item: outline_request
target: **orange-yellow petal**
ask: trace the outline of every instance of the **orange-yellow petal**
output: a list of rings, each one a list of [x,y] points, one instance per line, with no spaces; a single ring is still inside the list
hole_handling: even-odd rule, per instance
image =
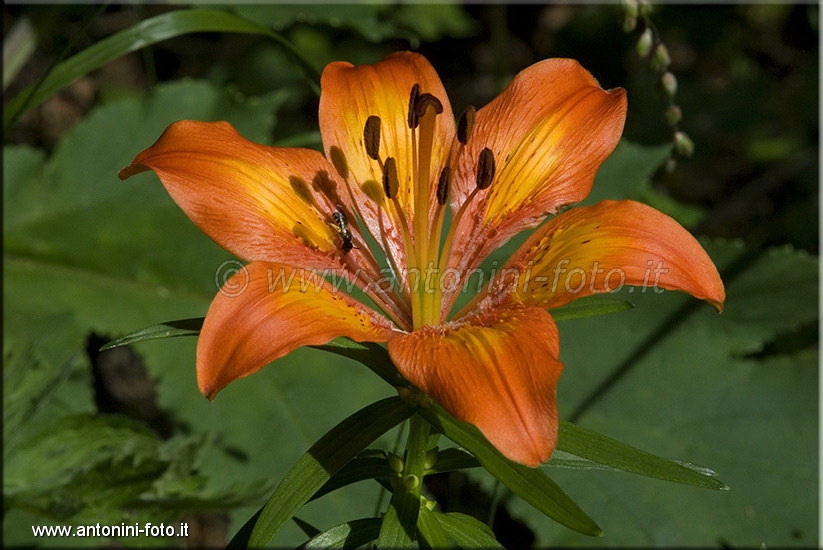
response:
[[[337,204],[351,204],[332,167],[319,152],[306,149],[269,147],[247,141],[227,122],[179,121],[169,126],[156,143],[136,156],[133,163],[119,172],[122,179],[143,171],[154,170],[174,200],[205,233],[223,247],[243,259],[285,262],[295,265],[322,268],[339,266],[344,256],[340,246],[340,237],[330,223]],[[354,249],[351,253],[358,254],[364,249]]]
[[[676,221],[651,207],[638,202],[626,201],[603,201],[591,206],[575,208],[555,217],[535,232],[512,257],[501,271],[500,285],[494,293],[510,292],[512,301],[521,304],[551,308],[562,306],[578,297],[617,290],[624,284],[655,287],[686,292],[711,304],[721,311],[725,297],[725,290],[715,265],[696,239]]]
[[[518,74],[500,95],[476,113],[474,129],[465,148],[455,148],[452,161],[456,171],[451,199],[452,210],[459,208],[475,188],[477,164],[482,150],[489,147],[495,158],[495,176],[488,190],[480,191],[468,205],[461,223],[456,230],[453,249],[458,252],[450,265],[464,271],[472,270],[493,250],[521,231],[539,224],[547,213],[554,213],[562,206],[582,201],[589,193],[597,170],[619,141],[626,116],[626,95],[623,89],[603,90],[593,76],[576,61],[568,59],[549,59],[530,66]]]
[[[257,261],[246,265],[227,281],[210,306],[199,337],[197,348],[197,381],[201,392],[210,399],[233,380],[250,375],[272,361],[302,346],[324,344],[337,337],[345,336],[357,341],[386,341],[392,334],[391,324],[384,318],[344,293],[333,288],[319,273],[278,263]]]
[[[404,377],[431,396],[456,418],[474,424],[501,453],[512,460],[534,467],[548,460],[556,444],[558,421],[555,392],[562,365],[558,360],[558,333],[551,315],[540,308],[512,307],[506,308],[479,309],[479,313],[439,327],[426,326],[409,334],[395,337],[388,342],[388,352]]]
[[[455,131],[455,125],[450,103],[436,71],[423,56],[410,52],[398,52],[373,65],[354,66],[346,62],[335,62],[328,65],[322,74],[319,113],[320,129],[326,154],[349,185],[364,220],[374,235],[380,234],[378,204],[386,217],[383,225],[391,252],[398,260],[403,258],[399,220],[393,206],[384,200],[381,163],[389,157],[395,158],[399,185],[397,197],[411,226],[414,217],[413,152],[412,132],[408,123],[410,93],[415,84],[419,85],[419,92],[434,95],[442,104],[443,112],[436,116],[431,162],[428,179],[431,183],[429,205],[433,203],[439,174],[446,162]],[[380,117],[379,161],[368,157],[364,142],[364,127],[370,116]],[[416,131],[419,144],[420,128]]]

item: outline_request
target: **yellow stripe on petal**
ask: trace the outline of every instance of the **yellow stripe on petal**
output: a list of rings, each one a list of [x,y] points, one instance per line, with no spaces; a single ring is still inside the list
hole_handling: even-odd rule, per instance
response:
[[[535,64],[521,71],[500,95],[476,113],[473,131],[465,146],[453,149],[452,165],[456,170],[451,201],[452,211],[464,210],[454,231],[453,254],[448,265],[466,273],[477,267],[490,252],[523,230],[535,227],[549,214],[553,214],[562,206],[581,201],[589,194],[597,169],[618,143],[626,116],[626,95],[623,89],[603,90],[593,76],[575,61],[568,59],[550,59]],[[477,167],[484,149],[490,150],[497,170],[489,189],[475,192]],[[449,310],[456,296],[452,294],[446,297],[444,312]]]
[[[505,275],[491,291],[492,295],[508,294],[510,300],[520,304],[550,308],[562,306],[579,297],[618,290],[624,284],[682,291],[709,302],[718,310],[722,310],[725,294],[724,286],[712,261],[694,237],[673,219],[646,205],[633,201],[603,201],[594,205],[572,209],[552,219],[535,232],[512,257],[501,271]]]
[[[429,173],[424,175],[431,184],[427,205],[434,207],[437,178],[446,162],[455,132],[454,119],[446,93],[436,71],[423,56],[410,52],[398,52],[373,65],[354,66],[345,62],[335,62],[328,65],[322,74],[319,119],[324,148],[340,176],[347,180],[364,221],[374,235],[380,234],[379,206],[385,219],[383,224],[393,256],[399,260],[404,258],[401,222],[393,206],[382,200],[383,163],[390,157],[395,158],[398,183],[397,201],[404,212],[409,226],[413,227],[415,196],[414,174],[415,146],[420,137],[418,127],[414,139],[408,121],[410,93],[417,83],[420,94],[431,94],[441,102],[444,111],[435,118]],[[369,156],[364,139],[364,129],[371,116],[380,119],[380,140],[377,160]]]
[[[540,308],[511,307],[485,310],[455,322],[436,327],[426,326],[409,334],[395,337],[388,342],[388,352],[404,377],[431,396],[456,418],[474,424],[495,447],[509,459],[534,467],[549,459],[557,439],[558,419],[555,395],[557,383],[563,366],[558,360],[558,333],[551,315]]]
[[[275,359],[282,357],[301,346],[322,345],[337,337],[345,336],[357,341],[385,342],[393,333],[389,321],[344,293],[336,290],[322,277],[322,273],[282,264],[258,261],[248,264],[227,281],[210,306],[199,337],[197,349],[197,378],[200,391],[210,399],[233,380],[250,375]]]

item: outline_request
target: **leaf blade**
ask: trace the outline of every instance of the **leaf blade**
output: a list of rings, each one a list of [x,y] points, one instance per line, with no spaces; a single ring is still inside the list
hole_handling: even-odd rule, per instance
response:
[[[8,127],[18,116],[37,105],[56,92],[86,74],[125,54],[180,35],[198,32],[229,32],[266,35],[276,40],[300,60],[304,67],[312,67],[284,38],[275,32],[234,14],[212,9],[193,9],[172,11],[140,22],[98,42],[56,66],[40,82],[21,91],[4,107],[4,127]]]
[[[380,518],[362,518],[364,519],[353,520],[336,526],[315,536],[303,546],[301,550],[315,550],[336,549],[345,550],[359,547],[376,539],[379,535],[381,522]]]
[[[118,347],[148,340],[161,339],[185,336],[194,336],[198,335],[205,318],[189,318],[180,320],[166,322],[143,328],[107,343],[100,348],[100,351],[104,351]]]
[[[286,521],[337,471],[366,446],[386,431],[412,414],[413,409],[398,397],[390,397],[374,403],[354,413],[328,432],[303,455],[282,480],[263,508],[252,530],[249,542],[250,546],[259,547],[268,545]]]
[[[458,444],[471,452],[485,469],[517,495],[547,516],[569,528],[587,535],[598,536],[603,533],[595,522],[552,480],[542,471],[517,464],[503,457],[482,435],[475,427],[455,419],[437,404],[433,403],[428,407],[421,408],[420,413],[440,431]]]
[[[714,475],[713,471],[700,467],[691,468],[683,464],[665,459],[635,448],[588,429],[566,422],[560,422],[557,449],[619,470],[664,480],[716,490],[728,490],[727,486]]]
[[[459,513],[439,513],[435,512],[434,515],[449,538],[456,544],[462,548],[467,549],[475,548],[477,549],[504,548],[497,540],[490,528],[486,525],[473,517]]]
[[[550,310],[549,311],[552,316],[556,321],[590,317],[606,315],[628,310],[633,309],[634,305],[627,301],[616,298],[604,296],[588,296],[579,298],[564,306]]]

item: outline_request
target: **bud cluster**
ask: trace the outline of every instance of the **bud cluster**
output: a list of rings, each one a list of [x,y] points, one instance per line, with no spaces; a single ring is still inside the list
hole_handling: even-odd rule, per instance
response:
[[[635,47],[638,56],[643,59],[649,68],[658,78],[658,89],[668,104],[662,118],[672,130],[672,156],[666,164],[666,170],[670,172],[676,168],[676,157],[690,157],[694,149],[694,144],[687,134],[678,127],[682,117],[681,108],[674,102],[678,87],[677,77],[670,71],[671,59],[668,49],[661,39],[658,32],[651,19],[652,6],[648,0],[622,0],[623,24],[624,31],[628,33],[636,32],[638,36]]]

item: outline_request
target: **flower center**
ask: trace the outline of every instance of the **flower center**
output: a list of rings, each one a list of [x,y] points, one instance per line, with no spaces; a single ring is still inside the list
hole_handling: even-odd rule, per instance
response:
[[[443,247],[440,246],[451,182],[452,171],[448,163],[440,172],[436,182],[431,180],[432,155],[435,144],[437,118],[443,111],[443,105],[434,95],[420,92],[420,86],[416,84],[411,89],[406,123],[411,131],[411,183],[413,191],[413,203],[407,205],[414,214],[410,221],[398,197],[399,187],[396,158],[380,159],[381,121],[378,116],[370,116],[364,125],[363,144],[367,155],[378,162],[382,172],[382,188],[386,201],[376,201],[379,208],[391,209],[401,235],[406,262],[406,270],[401,272],[384,239],[384,248],[394,271],[404,288],[408,290],[414,330],[427,325],[438,326],[445,320],[446,314],[442,310],[443,287],[455,229],[473,198],[492,184],[495,171],[495,163],[492,151],[486,147],[480,154],[476,174],[476,188],[458,209],[450,225]],[[474,107],[468,107],[458,123],[458,156],[471,137],[474,120]],[[385,232],[381,226],[381,237],[385,238]]]

